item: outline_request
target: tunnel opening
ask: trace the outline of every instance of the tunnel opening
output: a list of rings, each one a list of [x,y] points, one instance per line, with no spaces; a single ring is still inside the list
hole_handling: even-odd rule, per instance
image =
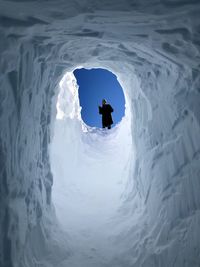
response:
[[[113,123],[112,128],[120,124],[122,120],[129,116],[130,118],[130,100],[125,90],[122,86],[122,82],[125,77],[122,78],[120,72],[117,74],[109,69],[109,67],[89,67],[85,66],[83,67],[76,67],[64,73],[60,80],[57,91],[57,97],[54,102],[56,102],[56,119],[66,119],[64,118],[78,119],[81,123],[83,130],[92,132],[96,127],[96,130],[102,128],[102,117],[99,111],[99,107],[102,106],[102,100],[104,100],[113,107],[112,118]],[[123,86],[127,86],[126,81]],[[97,132],[101,134],[101,131]]]
[[[112,112],[110,122],[113,127],[121,121],[125,114],[125,99],[122,87],[117,79],[116,75],[109,71],[105,69],[99,68],[92,68],[90,69],[80,68],[74,70],[74,74],[76,78],[78,86],[78,93],[80,102],[81,110],[81,115],[82,119],[88,126],[102,128],[102,120],[101,115],[98,108],[102,106],[102,100],[105,99],[107,103],[115,110]],[[108,113],[109,119],[110,117]]]

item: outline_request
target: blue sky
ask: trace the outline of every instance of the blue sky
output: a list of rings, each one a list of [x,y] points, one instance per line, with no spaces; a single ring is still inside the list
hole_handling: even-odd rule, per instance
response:
[[[112,114],[114,125],[120,121],[124,115],[125,105],[125,100],[122,88],[117,80],[116,76],[111,72],[104,69],[95,69],[87,70],[83,68],[81,69],[76,69],[74,72],[75,77],[79,86],[79,94],[80,104],[82,108],[81,115],[83,120],[87,125],[95,127],[102,127],[101,122],[101,116],[98,112],[98,106],[101,105],[102,99],[106,99],[109,104],[113,107],[114,111]]]

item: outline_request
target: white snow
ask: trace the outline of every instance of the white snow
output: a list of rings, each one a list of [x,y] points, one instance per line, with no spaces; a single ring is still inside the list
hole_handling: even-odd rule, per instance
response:
[[[5,267],[97,267],[200,267],[200,166],[199,162],[200,150],[200,88],[200,42],[199,19],[200,5],[198,0],[134,0],[122,0],[32,1],[0,1],[0,171],[0,266]],[[124,90],[126,101],[126,114],[121,123],[108,133],[100,129],[88,128],[81,120],[76,85],[71,71],[79,66],[86,68],[105,68],[116,74]],[[61,91],[59,85],[62,79]]]

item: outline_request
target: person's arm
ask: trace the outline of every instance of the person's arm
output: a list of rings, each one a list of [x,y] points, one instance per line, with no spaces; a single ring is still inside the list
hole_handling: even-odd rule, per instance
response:
[[[114,110],[110,104],[110,112],[112,113]]]
[[[102,108],[103,107],[99,106],[99,114],[102,114]]]

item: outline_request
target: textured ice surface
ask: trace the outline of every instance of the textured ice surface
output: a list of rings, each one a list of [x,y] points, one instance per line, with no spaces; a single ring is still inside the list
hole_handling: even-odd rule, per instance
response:
[[[58,266],[71,267],[107,266],[112,267],[200,267],[200,159],[200,110],[199,106],[200,100],[200,36],[199,1],[173,0],[132,0],[38,1],[6,1],[0,0],[0,179],[0,265],[4,267],[31,267],[35,266],[52,267]],[[126,95],[127,112],[123,122],[106,137],[101,130],[82,128],[78,105],[74,106],[72,101],[71,117],[56,121],[56,104],[60,90],[59,83],[65,73],[69,73],[79,66],[88,68],[101,67],[112,71],[117,75]],[[100,159],[104,166],[117,172],[116,176],[111,176],[107,188],[99,176],[101,168],[96,168]],[[91,232],[87,243],[87,232],[77,233],[82,230],[79,224],[83,218],[80,212],[91,212],[94,222],[87,216],[84,227],[91,227]],[[54,146],[59,151],[67,147],[66,154],[54,155],[58,162],[50,162],[50,149]],[[84,188],[85,183],[79,183],[80,176],[88,171],[84,177],[92,188]],[[62,170],[66,177],[59,174],[59,164],[63,164],[64,155],[68,159]],[[111,168],[114,150],[118,150],[116,161],[122,161]],[[92,180],[89,171],[84,168],[93,161],[91,173],[97,183]],[[101,196],[105,198],[105,211],[101,217],[99,213],[103,204]],[[73,173],[69,175],[74,170],[75,183],[72,187]],[[61,144],[62,139],[65,134],[69,137]],[[120,179],[127,184],[116,185]],[[79,190],[80,196],[74,193],[74,189]],[[95,193],[94,201],[89,201],[93,196],[93,189]],[[62,198],[70,200],[63,204]],[[78,210],[72,212],[76,204]],[[106,148],[101,144],[105,140]]]

